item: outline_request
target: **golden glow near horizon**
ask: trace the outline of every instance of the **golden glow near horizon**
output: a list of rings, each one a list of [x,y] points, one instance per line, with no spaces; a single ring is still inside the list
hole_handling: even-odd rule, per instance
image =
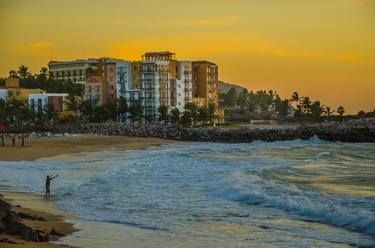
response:
[[[76,0],[54,1],[0,0],[0,76],[7,76],[9,71],[21,64],[27,65],[34,73],[51,60],[68,60],[80,58],[107,56],[139,61],[141,55],[147,51],[169,50],[176,53],[176,58],[180,60],[209,60],[219,64],[219,80],[235,83],[254,90],[263,89],[273,89],[278,91],[282,97],[289,97],[293,91],[297,91],[302,95],[307,95],[335,108],[342,104],[348,112],[355,113],[360,110],[369,111],[375,109],[375,0],[266,0],[262,1],[248,0],[198,0],[180,1],[174,0],[100,1]]]

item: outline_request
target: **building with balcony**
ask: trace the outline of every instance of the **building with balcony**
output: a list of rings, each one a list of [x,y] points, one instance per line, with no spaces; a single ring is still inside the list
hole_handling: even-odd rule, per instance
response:
[[[192,63],[193,71],[193,78],[192,82],[193,98],[205,98],[205,107],[212,103],[218,106],[218,66],[212,62],[204,61],[195,61]]]
[[[80,60],[66,61],[49,61],[48,65],[50,76],[51,77],[58,80],[69,81],[69,80],[74,83],[78,83],[83,84],[86,82],[87,77],[91,76],[90,73],[94,73],[98,68],[99,59],[78,59]]]
[[[66,111],[68,111],[68,109],[66,105],[66,99],[69,94],[61,93],[40,93],[38,94],[29,94],[28,97],[28,104],[30,109],[36,113],[39,112],[43,112],[44,110],[47,106],[49,104],[53,105],[55,111],[60,114]]]
[[[199,107],[208,107],[212,102],[218,108],[218,66],[212,62],[206,61],[177,61],[174,53],[167,51],[160,52],[147,52],[142,56],[142,60],[130,62],[124,60],[104,57],[98,59],[94,59],[60,62],[54,61],[49,63],[50,72],[56,79],[69,80],[78,83],[85,82],[84,100],[90,100],[95,101],[98,105],[102,105],[112,102],[121,97],[125,98],[129,106],[136,101],[140,101],[144,109],[146,119],[152,121],[157,119],[157,113],[159,106],[165,106],[169,109],[176,108],[183,112],[186,104],[191,103],[195,103]],[[92,71],[94,76],[87,74],[88,71]]]
[[[192,95],[192,62],[190,61],[179,61],[178,64],[178,77],[176,81],[176,96],[177,106],[176,106],[182,113],[184,110],[184,106],[188,103],[192,103],[193,96]]]
[[[140,72],[141,89],[143,92],[143,97],[142,101],[145,111],[145,117],[149,120],[156,120],[159,106],[166,106],[169,108],[177,107],[176,90],[178,63],[175,59],[175,54],[170,52],[164,51],[166,52],[151,52],[145,53],[142,57]]]
[[[107,104],[108,100],[108,87],[106,81],[100,76],[92,76],[86,80],[83,99],[87,101],[90,101],[94,103],[98,106],[104,105]]]

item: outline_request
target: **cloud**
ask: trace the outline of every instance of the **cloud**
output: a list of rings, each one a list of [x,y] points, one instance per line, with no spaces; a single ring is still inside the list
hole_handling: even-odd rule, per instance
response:
[[[339,2],[343,2],[348,4],[357,5],[362,5],[375,4],[375,0],[338,0]]]
[[[226,18],[201,18],[185,20],[181,19],[165,20],[157,22],[153,22],[152,26],[159,27],[195,27],[193,28],[200,27],[221,27],[235,25],[239,23],[241,18],[237,17],[228,17]]]
[[[121,54],[125,58],[130,58],[136,60],[140,58],[141,54],[147,51],[173,50],[178,55],[186,59],[190,57],[197,58],[215,53],[250,54],[278,57],[298,58],[308,60],[318,60],[343,61],[355,63],[370,64],[375,64],[375,61],[362,55],[355,53],[334,53],[306,50],[296,50],[292,48],[283,46],[277,43],[254,36],[247,33],[240,33],[228,35],[224,35],[218,32],[194,32],[190,33],[160,36],[146,36],[124,42],[120,42],[107,44],[108,50],[113,52],[111,56]]]
[[[36,42],[19,44],[15,44],[6,46],[1,46],[0,49],[3,53],[8,53],[17,54],[23,56],[27,56],[31,55],[36,56],[44,56],[44,54],[50,54],[53,47],[52,43],[48,41],[38,41]]]

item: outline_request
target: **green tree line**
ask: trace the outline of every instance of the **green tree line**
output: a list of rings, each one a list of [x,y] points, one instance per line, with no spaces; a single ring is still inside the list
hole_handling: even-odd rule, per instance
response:
[[[80,84],[76,84],[68,80],[69,81],[58,80],[50,76],[47,67],[42,67],[38,73],[32,74],[27,66],[21,65],[17,70],[13,70],[9,71],[9,78],[15,78],[19,79],[21,86],[24,88],[34,89],[39,88],[48,92],[49,93],[68,93],[77,96],[81,96],[83,92],[84,86]]]
[[[225,109],[226,115],[230,115],[233,113],[238,113],[242,114],[247,113],[255,113],[270,112],[277,113],[281,119],[294,118],[298,120],[317,121],[327,121],[332,118],[337,119],[344,119],[345,110],[343,106],[339,106],[336,110],[328,106],[323,104],[318,100],[313,100],[308,96],[300,96],[298,92],[294,92],[288,100],[288,98],[282,99],[277,92],[270,90],[269,91],[261,90],[255,92],[250,90],[250,92],[246,89],[239,93],[236,92],[235,88],[231,88],[227,93],[220,94],[221,103],[221,107]],[[363,111],[361,111],[363,117],[367,114]],[[371,116],[369,113],[367,116]]]

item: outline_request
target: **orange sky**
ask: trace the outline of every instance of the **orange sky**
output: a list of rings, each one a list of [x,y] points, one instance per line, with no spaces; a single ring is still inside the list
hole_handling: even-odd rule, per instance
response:
[[[273,89],[278,91],[282,97],[288,97],[294,91],[298,91],[302,95],[307,95],[335,108],[341,104],[345,106],[348,112],[355,113],[362,109],[367,111],[375,109],[375,0],[369,0],[191,0],[187,1],[171,0],[99,1],[89,0],[75,1],[71,0],[57,1],[35,0],[0,0],[0,76],[6,76],[9,70],[17,68],[21,64],[27,65],[35,73],[50,60],[63,60],[92,57],[109,56],[132,60],[140,59],[142,53],[153,50],[169,50],[175,52],[177,59],[184,60],[206,59],[217,63],[221,80],[238,84],[251,89]]]

